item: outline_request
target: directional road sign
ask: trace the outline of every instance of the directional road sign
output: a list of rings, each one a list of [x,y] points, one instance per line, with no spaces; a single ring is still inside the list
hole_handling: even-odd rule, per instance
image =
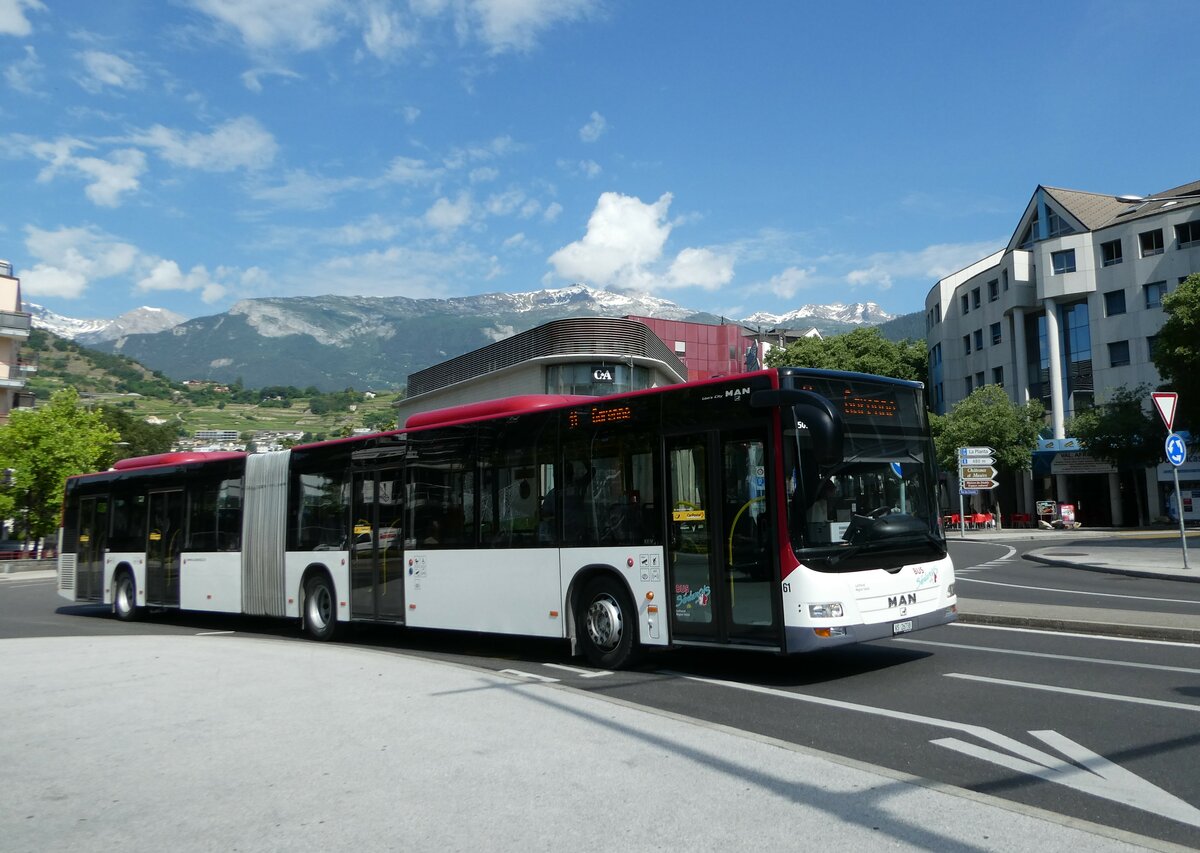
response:
[[[976,457],[991,456],[995,454],[995,449],[990,447],[983,446],[981,447],[963,447],[958,449],[960,457]]]
[[[966,467],[975,466],[990,466],[994,465],[996,461],[994,457],[988,456],[982,457],[959,457],[959,466],[960,470]]]
[[[998,486],[998,481],[988,478],[980,479],[964,479],[959,482],[962,489],[992,489]]]
[[[1176,433],[1170,433],[1167,437],[1165,443],[1165,450],[1168,461],[1177,468],[1185,462],[1187,457],[1186,445],[1182,437]]]
[[[960,467],[960,479],[990,479],[996,476],[997,470],[989,465],[978,466],[973,465]]]

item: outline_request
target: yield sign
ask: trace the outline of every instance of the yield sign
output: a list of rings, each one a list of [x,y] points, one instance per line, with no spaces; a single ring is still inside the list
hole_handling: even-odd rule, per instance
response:
[[[1151,392],[1152,400],[1166,426],[1168,432],[1173,431],[1173,420],[1176,409],[1178,394],[1175,392]]]

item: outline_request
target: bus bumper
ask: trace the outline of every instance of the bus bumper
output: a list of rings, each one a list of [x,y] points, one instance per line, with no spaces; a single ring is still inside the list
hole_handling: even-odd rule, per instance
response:
[[[899,622],[888,622],[876,624],[829,627],[819,626],[785,627],[785,649],[788,654],[810,652],[845,645],[889,638],[953,622],[957,619],[957,608],[955,604],[926,614],[905,619]]]

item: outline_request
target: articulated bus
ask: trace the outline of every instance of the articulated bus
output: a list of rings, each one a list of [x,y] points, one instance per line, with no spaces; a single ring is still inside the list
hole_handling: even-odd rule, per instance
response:
[[[887,637],[950,622],[957,616],[954,575],[938,513],[937,474],[920,383],[843,372],[782,368],[607,397],[528,395],[415,414],[402,429],[248,455],[236,452],[174,453],[123,460],[109,471],[73,477],[66,484],[58,577],[58,593],[70,601],[104,603],[122,620],[173,608],[293,618],[314,639],[325,640],[351,621],[565,639],[595,667],[619,668],[644,648],[702,646],[797,653]]]

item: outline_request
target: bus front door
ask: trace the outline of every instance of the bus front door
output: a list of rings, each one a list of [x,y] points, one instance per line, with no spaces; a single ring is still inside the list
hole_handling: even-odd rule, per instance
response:
[[[400,500],[402,496],[402,468],[355,471],[353,485],[351,553],[352,618],[403,623],[405,618],[404,595],[402,516]]]
[[[707,431],[667,439],[669,518],[667,561],[670,573],[672,633],[677,640],[772,647],[781,647],[779,606],[766,489],[765,430]]]
[[[182,490],[150,492],[148,503],[148,527],[146,547],[146,604],[161,606],[178,606],[180,602],[180,588],[179,577],[183,540],[184,494]]]
[[[108,511],[109,501],[108,496],[82,497],[79,503],[79,516],[76,581],[76,601],[98,601],[102,599],[102,583],[109,519]]]

